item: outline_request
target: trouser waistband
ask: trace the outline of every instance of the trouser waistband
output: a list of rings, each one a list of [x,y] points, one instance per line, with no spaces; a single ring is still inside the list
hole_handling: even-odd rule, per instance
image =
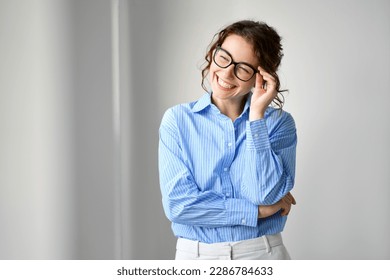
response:
[[[267,235],[257,238],[234,242],[227,242],[213,243],[209,244],[182,238],[179,238],[177,244],[177,249],[180,250],[196,254],[197,255],[214,255],[240,253],[250,252],[262,250],[267,250],[267,252],[270,252],[271,248],[279,245],[284,244],[280,233],[273,235]]]

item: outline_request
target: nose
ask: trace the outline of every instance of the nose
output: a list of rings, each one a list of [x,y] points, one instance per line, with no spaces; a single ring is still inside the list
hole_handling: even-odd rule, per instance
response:
[[[224,70],[225,78],[234,79],[235,76],[234,71],[235,66],[232,64],[226,68],[224,68]]]

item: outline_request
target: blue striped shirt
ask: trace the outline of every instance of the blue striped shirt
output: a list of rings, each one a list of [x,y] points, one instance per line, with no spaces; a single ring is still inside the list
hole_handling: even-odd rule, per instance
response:
[[[279,212],[267,218],[258,218],[258,205],[270,205],[276,203],[292,189],[294,184],[296,148],[297,138],[294,120],[289,113],[269,107],[266,111],[264,119],[249,122],[250,97],[248,98],[242,113],[234,122],[226,116],[212,103],[210,94],[206,93],[198,101],[174,106],[165,112],[159,129],[159,168],[163,207],[166,215],[171,222],[175,236],[207,243],[238,241],[281,232],[285,225],[287,216],[281,216]]]

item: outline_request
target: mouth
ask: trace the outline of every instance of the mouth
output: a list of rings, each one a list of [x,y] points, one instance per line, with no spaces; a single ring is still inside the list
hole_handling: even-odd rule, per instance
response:
[[[233,85],[229,83],[228,83],[222,79],[218,76],[216,76],[217,78],[217,82],[220,87],[225,90],[229,90],[234,88],[236,86],[234,85]]]

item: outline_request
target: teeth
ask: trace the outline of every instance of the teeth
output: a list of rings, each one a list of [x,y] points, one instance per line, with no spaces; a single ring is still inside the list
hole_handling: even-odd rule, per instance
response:
[[[234,86],[227,83],[222,80],[223,79],[218,78],[218,84],[223,87],[227,89],[230,89],[234,87]]]

